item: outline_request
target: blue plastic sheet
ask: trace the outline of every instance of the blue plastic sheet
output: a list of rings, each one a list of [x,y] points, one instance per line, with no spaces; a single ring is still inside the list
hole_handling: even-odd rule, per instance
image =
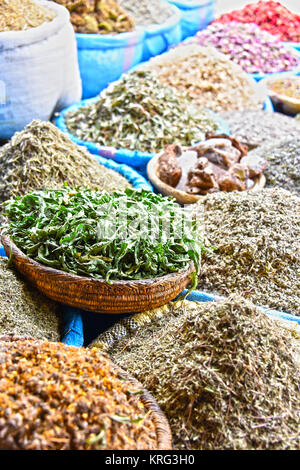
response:
[[[109,83],[118,79],[121,75],[132,67],[141,62],[143,54],[145,31],[138,27],[135,31],[131,32],[114,35],[88,34],[78,33],[76,35],[78,55],[78,59],[83,90],[83,99],[95,96],[102,90],[107,87]]]
[[[173,13],[168,20],[163,23],[159,25],[152,25],[145,28],[145,34],[144,38],[143,47],[142,61],[147,61],[152,57],[160,54],[166,51],[168,48],[177,44],[181,41],[182,37],[180,20],[181,22],[181,12],[176,6],[172,5],[171,8]]]
[[[168,2],[176,6],[180,10],[182,15],[180,23],[181,29],[182,39],[195,35],[198,31],[204,29],[214,18],[215,0],[198,0],[192,2],[188,2],[183,0],[168,0]]]

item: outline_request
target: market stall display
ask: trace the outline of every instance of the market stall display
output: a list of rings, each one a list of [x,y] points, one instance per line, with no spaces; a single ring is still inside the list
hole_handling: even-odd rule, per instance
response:
[[[84,186],[94,189],[101,189],[111,192],[124,189],[131,186],[128,180],[115,171],[111,170],[100,164],[88,152],[84,147],[80,147],[75,144],[63,133],[51,123],[35,120],[26,127],[22,132],[16,133],[8,143],[0,149],[0,200],[4,201],[16,196],[20,196],[37,189],[62,187],[66,183],[72,186]]]
[[[295,119],[281,114],[277,112],[271,113],[261,110],[245,110],[241,111],[226,111],[220,114],[228,123],[230,130],[230,135],[239,140],[250,149],[252,149],[262,145],[274,145],[282,140],[297,138],[300,132],[300,125]]]
[[[250,3],[240,10],[231,11],[222,15],[215,20],[215,22],[228,23],[228,22],[237,21],[243,23],[255,23],[263,30],[267,31],[273,35],[278,37],[281,41],[295,43],[300,43],[300,16],[290,11],[279,2],[271,1],[260,1],[256,2]]]
[[[300,110],[300,76],[294,76],[296,77],[291,76],[281,77],[281,75],[269,78],[262,81],[262,86],[265,86],[268,94],[271,99],[274,106],[277,111],[290,115],[295,116]]]
[[[9,139],[16,131],[20,131],[34,119],[49,120],[54,112],[62,109],[78,101],[81,97],[82,90],[78,64],[76,43],[74,31],[69,21],[69,14],[66,9],[52,2],[28,0],[24,2],[20,0],[15,0],[11,2],[1,2],[1,20],[4,24],[4,29],[0,34],[0,139]],[[42,11],[49,11],[49,17],[55,16],[51,21],[45,21],[38,26],[42,16],[37,12]],[[14,30],[23,26],[24,30]],[[25,8],[27,13],[22,14]]]
[[[298,449],[300,444],[298,435],[299,421],[299,341],[288,331],[283,329],[250,302],[240,297],[232,297],[227,300],[216,302],[188,302],[169,304],[166,308],[134,316],[130,334],[110,342],[109,331],[94,342],[91,346],[103,348],[109,353],[113,361],[138,378],[154,395],[170,422],[175,449],[187,450],[220,449]],[[270,415],[277,418],[270,420]]]
[[[2,449],[21,450],[150,450],[158,449],[165,450],[171,448],[171,438],[168,424],[152,396],[143,390],[141,385],[117,367],[107,358],[96,351],[68,346],[62,344],[8,336],[0,336],[0,355],[2,360],[0,370],[0,445]]]
[[[251,300],[256,304],[283,311],[300,316],[299,253],[298,245],[300,220],[300,198],[288,191],[280,188],[266,188],[258,192],[220,192],[206,196],[197,203],[203,211],[203,219],[206,230],[206,237],[209,245],[213,246],[215,250],[203,253],[199,281],[199,289],[226,296],[232,293],[239,294]]]
[[[252,75],[258,80],[269,74],[288,72],[300,73],[300,56],[294,49],[290,49],[282,44],[277,38],[262,30],[254,24],[244,24],[237,22],[224,23],[214,23],[204,30],[198,33],[195,37],[188,40],[187,44],[194,43],[204,46],[211,46],[216,48],[221,52],[225,54],[236,63],[241,66],[244,71]]]
[[[94,100],[84,106],[79,106],[77,110],[64,112],[64,118],[68,131],[81,142],[92,143],[148,153],[159,150],[169,143],[174,143],[174,137],[178,143],[187,145],[203,139],[206,131],[215,131],[218,126],[217,120],[212,114],[196,105],[182,93],[171,87],[160,83],[159,76],[148,71],[137,70],[124,75],[119,81],[113,83]]]
[[[0,335],[12,333],[19,335],[28,335],[38,339],[47,339],[51,341],[59,341],[62,336],[62,316],[58,304],[43,295],[23,280],[16,270],[9,266],[8,260],[4,258],[0,258]]]
[[[215,0],[168,0],[169,3],[176,6],[180,11],[182,16],[180,22],[182,39],[184,39],[195,34],[196,32],[205,28],[214,18]]]
[[[169,145],[159,154],[149,161],[147,168],[148,176],[153,185],[163,194],[175,197],[178,202],[182,204],[197,202],[203,195],[210,194],[220,191],[240,191],[251,190],[256,191],[262,189],[265,183],[263,173],[269,163],[261,156],[247,155],[248,149],[235,139],[223,134],[207,134],[206,140],[195,146],[187,148],[183,148],[177,145]]]
[[[115,34],[132,31],[135,26],[134,20],[123,10],[115,0],[82,0],[79,2],[72,0],[53,0],[68,9],[70,13],[70,19],[74,28],[75,32],[80,33],[109,34]]]
[[[300,196],[300,130],[297,138],[284,140],[280,143],[267,146],[262,146],[250,152],[249,155],[252,155],[257,158],[264,158],[268,163],[267,169],[265,170],[266,182],[267,187],[279,187],[290,191]]]
[[[160,56],[151,59],[148,63],[142,65],[144,69],[157,72],[159,80],[165,84],[173,87],[183,92],[193,100],[194,104],[202,107],[206,107],[216,112],[220,112],[226,110],[261,109],[264,98],[258,90],[256,82],[237,65],[226,56],[215,49],[211,47],[201,47],[195,44],[181,45]]]

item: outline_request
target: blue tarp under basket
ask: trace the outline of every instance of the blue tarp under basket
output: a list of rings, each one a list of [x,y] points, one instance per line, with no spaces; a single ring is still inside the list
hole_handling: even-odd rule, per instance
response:
[[[108,86],[109,83],[116,80],[125,72],[142,61],[142,59],[145,33],[143,29],[139,28],[132,32],[122,33],[115,35],[87,34],[79,33],[76,34],[79,67],[82,81],[83,93],[83,98],[89,98],[95,96],[101,91]]]
[[[176,6],[180,10],[182,15],[180,23],[181,26],[182,40],[190,36],[196,35],[197,31],[207,28],[206,27],[214,18],[215,0],[196,0],[192,2],[181,0],[168,0],[168,2]]]

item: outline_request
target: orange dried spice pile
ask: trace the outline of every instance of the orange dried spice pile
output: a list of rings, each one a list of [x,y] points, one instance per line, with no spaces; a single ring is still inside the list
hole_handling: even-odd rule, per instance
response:
[[[141,391],[120,375],[110,360],[93,349],[88,350],[51,342],[40,341],[12,336],[1,336],[0,341],[0,449],[27,450],[93,450],[97,449],[124,450],[155,449],[157,445],[156,432],[151,412],[145,409],[140,397]]]

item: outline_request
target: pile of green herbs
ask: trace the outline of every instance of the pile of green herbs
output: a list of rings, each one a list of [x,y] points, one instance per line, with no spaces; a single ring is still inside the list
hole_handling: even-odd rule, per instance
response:
[[[251,151],[251,155],[256,155],[262,157],[268,161],[268,166],[264,173],[269,187],[276,186],[286,189],[300,196],[300,125],[299,127],[298,138],[290,138],[274,145],[263,146]]]
[[[193,285],[197,283],[203,245],[199,237],[199,222],[178,205],[175,200],[143,190],[126,189],[125,192],[115,192],[111,194],[86,189],[66,187],[60,190],[47,190],[34,192],[6,203],[6,214],[10,222],[6,231],[20,249],[29,257],[45,265],[74,274],[88,276],[93,278],[137,280],[151,278],[185,270],[192,260],[197,270],[192,277]]]
[[[124,189],[131,186],[128,180],[115,171],[107,168],[96,161],[94,157],[83,147],[72,142],[68,136],[51,123],[35,120],[28,124],[22,132],[17,132],[7,144],[0,148],[0,201],[4,201],[16,196],[20,196],[33,191],[48,188],[56,189],[62,187],[66,183],[70,186],[83,186],[92,189],[104,190],[111,192]]]
[[[169,144],[175,144],[190,145],[204,139],[206,131],[216,131],[218,126],[212,113],[198,107],[183,93],[171,87],[161,84],[154,73],[147,71],[135,71],[125,75],[117,82],[111,84],[108,89],[101,93],[96,101],[82,107],[75,111],[67,113],[65,117],[67,126],[70,133],[82,140],[95,142],[101,145],[145,152],[155,152],[162,149]]]
[[[157,313],[128,336],[113,343],[107,350],[114,362],[134,376],[154,395],[169,421],[176,449],[211,450],[300,449],[299,364],[297,360],[299,345],[293,334],[280,326],[251,303],[240,297],[233,297],[223,301],[202,303],[185,301],[170,304],[167,314]]]

